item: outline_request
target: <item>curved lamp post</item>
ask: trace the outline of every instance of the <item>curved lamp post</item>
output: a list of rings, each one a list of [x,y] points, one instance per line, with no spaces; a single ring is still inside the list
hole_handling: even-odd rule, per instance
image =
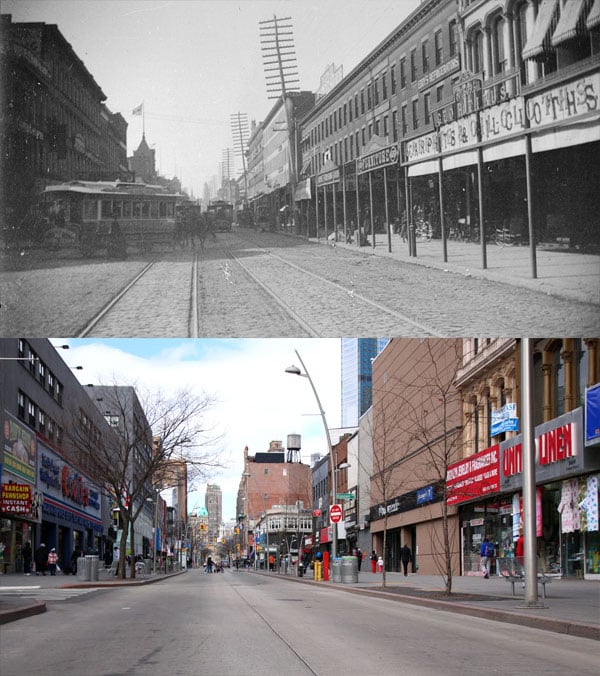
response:
[[[316,389],[308,371],[297,350],[294,350],[302,366],[303,372],[296,366],[291,366],[285,369],[285,372],[295,375],[307,378],[313,391],[320,413],[326,435],[332,480],[332,501],[329,507],[336,502],[337,490],[336,470],[333,457],[331,439],[324,411]],[[332,557],[337,559],[337,523],[333,523]]]

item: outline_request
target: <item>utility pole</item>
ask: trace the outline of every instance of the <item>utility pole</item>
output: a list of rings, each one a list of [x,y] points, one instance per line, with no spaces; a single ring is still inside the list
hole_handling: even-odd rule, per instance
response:
[[[291,211],[293,222],[295,222],[295,198],[297,178],[296,127],[293,102],[290,95],[299,91],[299,84],[291,17],[278,18],[274,15],[272,19],[259,22],[264,67],[267,84],[268,99],[276,99],[281,98],[286,117],[289,152],[289,175],[291,198]]]
[[[231,124],[234,147],[234,151],[236,155],[241,156],[243,168],[244,186],[245,193],[243,203],[246,208],[248,197],[248,184],[247,177],[246,154],[248,144],[249,134],[248,118],[247,113],[238,113],[231,115]]]
[[[231,202],[231,186],[230,184],[233,164],[234,160],[233,155],[231,148],[225,148],[222,152],[222,184],[226,182],[226,191],[227,201]]]

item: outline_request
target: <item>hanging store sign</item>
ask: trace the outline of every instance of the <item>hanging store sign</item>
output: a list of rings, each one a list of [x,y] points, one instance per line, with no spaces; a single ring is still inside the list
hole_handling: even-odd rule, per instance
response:
[[[460,68],[460,59],[458,55],[426,74],[418,80],[418,89],[421,90],[429,87],[438,81],[459,70]]]
[[[407,162],[419,161],[435,157],[439,152],[439,139],[438,132],[434,131],[420,137],[410,140],[405,143],[405,153]]]
[[[362,157],[357,158],[356,168],[359,175],[373,170],[392,165],[397,164],[399,159],[399,152],[397,144],[395,144],[378,150]]]
[[[472,114],[457,121],[444,125],[439,128],[439,143],[441,152],[459,151],[467,149],[476,145],[479,139],[478,130],[478,119],[476,114]]]
[[[585,432],[585,441],[586,445],[594,444],[600,442],[600,384],[586,389],[585,407],[585,419],[586,423]]]
[[[31,487],[29,484],[3,483],[1,487],[0,496],[0,512],[7,514],[28,514],[31,510]]]
[[[516,403],[509,403],[504,405],[501,409],[496,410],[492,410],[491,417],[491,437],[507,432],[514,432],[518,431],[519,425],[519,420],[517,416],[517,407]]]
[[[600,73],[596,72],[588,76],[581,78],[551,89],[541,94],[535,95],[526,100],[526,112],[530,128],[535,128],[559,122],[572,121],[593,112],[599,112]]]
[[[457,504],[483,498],[500,490],[500,445],[495,445],[470,457],[449,465],[446,476],[447,504]]]
[[[417,504],[421,504],[432,501],[434,496],[434,489],[433,484],[424,488],[417,490]]]

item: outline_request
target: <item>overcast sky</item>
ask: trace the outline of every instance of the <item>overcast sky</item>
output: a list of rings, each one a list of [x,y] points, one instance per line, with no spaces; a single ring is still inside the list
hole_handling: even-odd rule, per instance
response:
[[[146,140],[155,149],[158,168],[167,178],[176,174],[201,198],[203,183],[218,174],[224,148],[233,147],[230,120],[232,114],[247,113],[249,120],[263,120],[274,103],[267,99],[258,23],[276,17],[292,19],[301,89],[314,91],[319,85],[320,77],[329,64],[342,65],[346,75],[418,5],[418,0],[7,0],[0,0],[2,14],[12,14],[14,21],[38,21],[57,24],[61,32],[107,96],[106,104],[114,112],[120,112],[128,122],[128,156],[140,144],[143,118],[131,115],[133,109],[143,102],[146,110]]]
[[[217,402],[207,420],[208,426],[225,436],[218,446],[225,468],[214,475],[209,482],[219,484],[223,492],[223,520],[234,518],[237,490],[243,467],[243,448],[247,445],[251,454],[268,450],[270,440],[281,440],[285,447],[288,434],[297,433],[302,436],[302,458],[308,464],[311,453],[327,454],[327,442],[315,398],[308,380],[285,373],[287,367],[293,364],[300,366],[294,350],[299,352],[317,389],[330,428],[340,427],[341,417],[340,370],[340,339],[261,339],[257,340],[167,339],[52,339],[53,344],[71,344],[68,352],[61,352],[61,356],[71,367],[83,366],[74,372],[82,384],[117,384],[159,388],[166,393],[190,386],[200,395],[204,393],[215,398]],[[205,483],[189,497],[189,509],[204,506]]]

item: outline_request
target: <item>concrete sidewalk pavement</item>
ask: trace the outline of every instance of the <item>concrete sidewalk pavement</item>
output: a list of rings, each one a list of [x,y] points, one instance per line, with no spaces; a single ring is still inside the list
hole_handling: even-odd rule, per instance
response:
[[[483,269],[483,256],[480,244],[451,240],[447,242],[447,263],[443,259],[443,245],[441,240],[417,241],[417,257],[408,256],[408,243],[402,241],[400,235],[395,234],[391,236],[392,253],[388,252],[388,235],[375,235],[375,246],[368,246],[358,247],[354,244],[336,242],[334,247],[353,250],[365,255],[385,256],[404,262],[437,269],[450,273],[488,280],[531,290],[565,299],[600,305],[600,256],[557,249],[537,249],[536,254],[537,278],[532,278],[531,249],[527,246],[500,246],[493,243],[487,244],[486,250],[487,268]],[[310,241],[325,245],[329,243],[322,237],[318,240],[312,237]]]
[[[382,587],[382,574],[363,570],[359,574],[357,583],[316,582],[310,577],[297,577],[268,573],[287,579],[305,583],[331,587],[348,592],[386,598],[391,600],[425,606],[436,609],[583,637],[600,640],[600,582],[568,578],[553,578],[546,588],[546,599],[542,598],[541,588],[539,584],[539,607],[530,607],[525,604],[524,591],[519,583],[515,583],[515,597],[511,585],[504,577],[494,576],[486,580],[481,576],[458,576],[453,578],[452,596],[445,595],[445,585],[442,576],[411,574],[406,577],[399,573],[386,572],[386,588]]]

